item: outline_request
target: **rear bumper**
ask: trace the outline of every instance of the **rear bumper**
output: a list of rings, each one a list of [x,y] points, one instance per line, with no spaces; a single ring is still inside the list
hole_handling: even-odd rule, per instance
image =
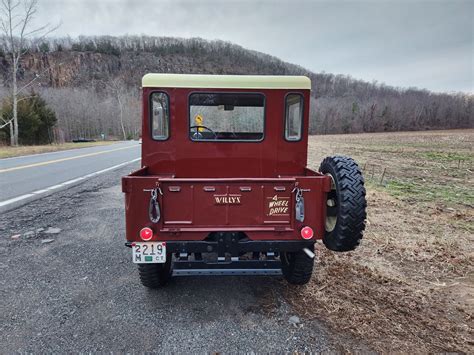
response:
[[[237,240],[237,238],[228,238],[222,237],[215,241],[166,241],[166,250],[170,253],[218,253],[218,255],[224,255],[225,253],[229,253],[233,256],[237,256],[242,253],[253,252],[268,252],[272,253],[289,252],[294,252],[314,245],[315,240],[277,241],[267,241]],[[125,242],[126,247],[131,247],[133,242]]]

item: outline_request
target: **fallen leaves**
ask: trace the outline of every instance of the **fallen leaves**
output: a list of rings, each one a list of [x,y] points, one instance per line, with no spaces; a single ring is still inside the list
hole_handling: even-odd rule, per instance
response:
[[[425,213],[429,213],[429,209],[415,210],[414,206],[408,206],[382,192],[370,190],[368,194],[370,221],[361,247],[351,253],[334,253],[319,245],[316,250],[317,260],[313,277],[309,285],[302,287],[286,287],[286,296],[303,317],[323,319],[338,335],[345,332],[365,341],[375,350],[383,352],[473,352],[474,348],[471,339],[473,311],[463,300],[447,296],[462,286],[457,279],[471,273],[473,264],[472,253],[464,247],[469,237],[467,232],[455,231],[457,238],[454,242],[450,233],[433,233],[447,227],[450,231],[452,226],[442,227],[445,217],[440,217],[433,223],[419,223]],[[418,233],[413,235],[414,225]]]

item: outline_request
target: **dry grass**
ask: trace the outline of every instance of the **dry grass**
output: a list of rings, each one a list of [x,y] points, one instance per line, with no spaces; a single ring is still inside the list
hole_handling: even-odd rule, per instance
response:
[[[367,182],[368,212],[367,228],[362,245],[354,252],[340,254],[327,251],[323,246],[319,248],[315,274],[310,284],[301,288],[288,287],[288,298],[304,316],[322,319],[338,333],[347,333],[366,341],[378,352],[412,352],[417,353],[451,351],[474,353],[473,332],[474,291],[473,252],[474,211],[473,200],[474,185],[472,177],[474,130],[459,131],[420,132],[311,137],[310,158],[312,167],[316,168],[324,155],[343,154],[353,156],[365,170]]]
[[[107,145],[117,143],[113,141],[101,141],[99,142],[75,143],[52,144],[48,145],[24,146],[15,147],[5,146],[0,146],[0,158],[7,158],[27,155],[36,154],[59,151],[65,150]]]

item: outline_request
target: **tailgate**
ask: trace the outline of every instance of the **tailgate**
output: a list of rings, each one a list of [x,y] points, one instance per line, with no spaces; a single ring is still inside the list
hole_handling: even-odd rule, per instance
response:
[[[209,228],[220,226],[231,227],[266,227],[279,226],[287,230],[292,228],[294,208],[294,195],[292,191],[295,185],[295,178],[263,179],[183,179],[171,178],[169,179],[160,179],[160,185],[163,193],[162,203],[163,228],[176,228],[190,227]]]

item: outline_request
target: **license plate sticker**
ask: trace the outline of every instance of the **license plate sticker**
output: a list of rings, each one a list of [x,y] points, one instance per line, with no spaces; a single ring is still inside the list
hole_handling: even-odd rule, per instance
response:
[[[132,261],[137,264],[156,263],[166,263],[166,244],[162,242],[137,242],[132,245]]]

